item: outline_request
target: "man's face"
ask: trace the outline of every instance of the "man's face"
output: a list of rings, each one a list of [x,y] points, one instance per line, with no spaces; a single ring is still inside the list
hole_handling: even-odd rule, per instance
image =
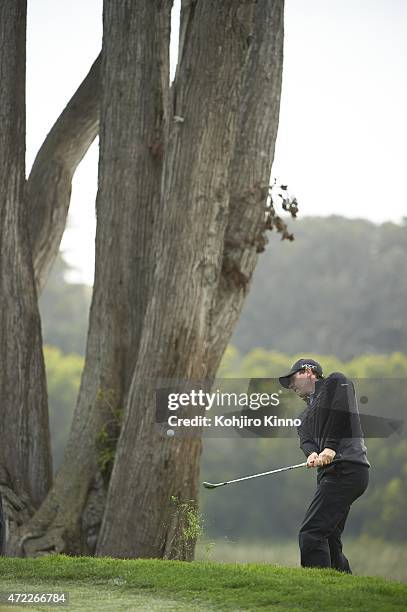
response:
[[[315,389],[315,383],[316,377],[310,368],[306,368],[306,370],[298,372],[294,374],[290,377],[290,383],[289,388],[299,395],[301,397],[306,397],[313,393]]]

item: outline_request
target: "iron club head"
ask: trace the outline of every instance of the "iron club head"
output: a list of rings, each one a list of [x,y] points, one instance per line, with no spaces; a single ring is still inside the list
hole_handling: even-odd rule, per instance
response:
[[[228,483],[224,482],[226,483],[221,483],[215,484],[207,482],[202,482],[203,486],[208,489],[214,489],[218,487],[223,486]]]

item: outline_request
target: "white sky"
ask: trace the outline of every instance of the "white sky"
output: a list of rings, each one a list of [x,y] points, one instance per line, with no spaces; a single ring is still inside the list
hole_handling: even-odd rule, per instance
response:
[[[279,129],[273,175],[288,186],[299,202],[301,216],[339,214],[349,217],[364,217],[377,222],[385,220],[400,221],[406,214],[405,170],[407,166],[407,124],[405,117],[407,106],[407,35],[407,0],[286,0],[283,87]],[[45,136],[88,70],[101,47],[102,29],[102,0],[28,0],[27,67],[27,168],[31,167],[35,155]],[[62,247],[69,262],[78,269],[75,280],[93,283],[95,215],[94,208],[97,185],[97,146],[95,143],[78,169],[74,181],[69,226],[64,235]],[[177,54],[173,44],[172,58]]]

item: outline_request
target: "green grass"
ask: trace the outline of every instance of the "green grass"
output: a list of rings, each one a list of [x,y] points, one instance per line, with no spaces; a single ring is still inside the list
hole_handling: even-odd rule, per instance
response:
[[[210,540],[206,538],[198,543],[196,554],[196,559],[214,561],[226,563],[268,563],[291,567],[299,567],[299,549],[295,538],[288,541],[254,541],[234,540],[227,538]],[[344,552],[348,556],[354,574],[369,576],[378,576],[407,583],[407,546],[403,543],[399,544],[372,538],[362,537],[352,539],[344,537]]]
[[[248,611],[252,610],[305,611],[342,609],[375,612],[386,610],[399,611],[406,610],[407,585],[374,577],[349,576],[329,570],[288,568],[266,564],[223,564],[200,561],[190,563],[173,561],[147,560],[121,560],[106,558],[52,556],[35,559],[0,558],[0,591],[21,590],[35,592],[47,592],[51,589],[68,591],[70,598],[69,610],[186,610],[191,611],[218,610]],[[48,606],[39,605],[31,608],[38,610],[51,610]],[[2,611],[13,608],[1,606]]]

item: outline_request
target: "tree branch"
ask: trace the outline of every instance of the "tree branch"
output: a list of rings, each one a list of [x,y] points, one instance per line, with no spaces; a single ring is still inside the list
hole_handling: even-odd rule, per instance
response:
[[[50,269],[57,255],[64,230],[70,202],[72,178],[77,167],[98,133],[99,121],[100,69],[101,57],[100,54],[93,64],[88,74],[71,99],[47,136],[37,155],[27,182],[27,198],[29,214],[29,220],[35,276],[38,294],[42,291]]]

